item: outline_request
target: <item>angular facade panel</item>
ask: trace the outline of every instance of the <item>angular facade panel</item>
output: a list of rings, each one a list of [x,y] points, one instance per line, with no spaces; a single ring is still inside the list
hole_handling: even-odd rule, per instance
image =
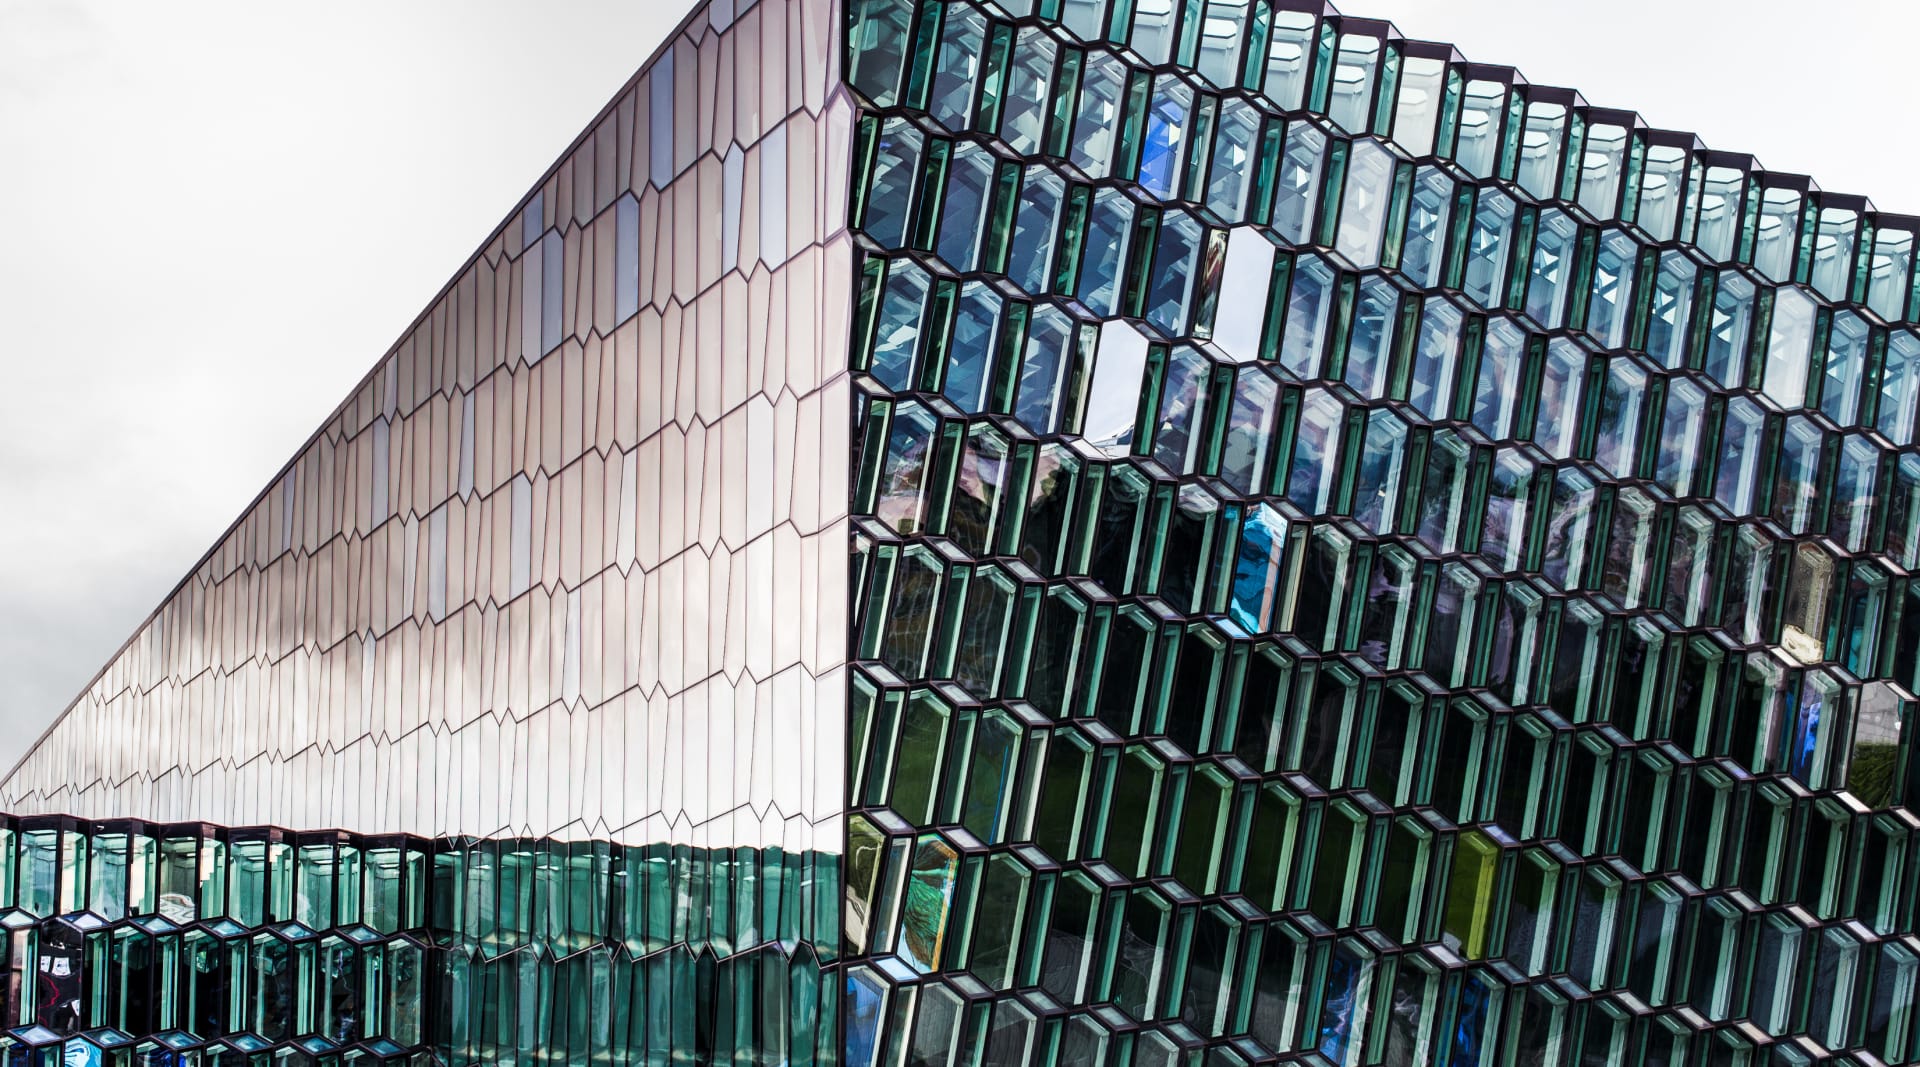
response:
[[[785,0],[726,17],[703,10],[617,100],[9,778],[0,799],[11,811],[479,836],[503,834],[809,849],[838,839],[842,643],[834,639],[844,586],[845,314],[850,274],[841,203],[851,105],[837,87],[834,29],[826,7]],[[791,618],[819,618],[834,629],[778,625]]]
[[[810,0],[706,5],[660,50],[0,788],[9,812],[1,922],[14,930],[0,1010],[20,1041],[89,1055],[339,1057],[644,1061],[776,1049],[791,1063],[838,1058],[820,966],[834,954],[842,809],[848,429],[845,327],[853,277],[843,209],[852,116],[830,5]]]
[[[1920,1062],[1920,779],[1911,732],[1920,678],[1920,346],[1912,245],[1920,224],[1455,53],[1313,3],[1204,0],[768,0],[709,6],[689,21],[4,786],[0,882],[9,1048],[151,1061],[222,1057],[1196,1067],[1266,1064],[1896,1064]]]

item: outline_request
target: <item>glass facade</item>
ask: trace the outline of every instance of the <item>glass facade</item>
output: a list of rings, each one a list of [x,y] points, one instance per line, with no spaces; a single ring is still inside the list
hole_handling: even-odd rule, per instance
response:
[[[837,1029],[822,1008],[822,960],[813,945],[832,946],[838,922],[837,856],[545,839],[415,837],[38,817],[7,820],[0,827],[0,1011],[15,1028],[9,1056],[32,1065],[81,1061],[149,1064],[414,1062],[435,1051],[446,1062],[641,1063],[722,1062],[836,1063]]]
[[[1920,378],[1912,250],[1919,224],[1525,79],[1312,3],[1229,0],[850,0],[847,78],[860,99],[850,220],[861,246],[851,360],[857,404],[844,1025],[850,1065],[1084,1064],[1111,1067],[1892,1064],[1918,1061],[1915,836],[1920,794],[1909,735],[1920,632],[1920,459],[1913,442]]]
[[[1920,685],[1920,222],[1842,195],[1308,0],[732,0],[692,15],[0,788],[0,1046],[19,1063],[843,1063],[850,1067],[1545,1066],[1872,1067],[1920,1062],[1920,771],[1911,733]]]
[[[447,1063],[838,1063],[837,984],[821,977],[837,957],[843,813],[849,419],[846,327],[854,277],[844,209],[854,105],[839,76],[840,27],[820,0],[734,0],[700,6],[625,87],[0,787],[0,983],[0,1051],[13,1067],[321,1067],[368,1059]]]

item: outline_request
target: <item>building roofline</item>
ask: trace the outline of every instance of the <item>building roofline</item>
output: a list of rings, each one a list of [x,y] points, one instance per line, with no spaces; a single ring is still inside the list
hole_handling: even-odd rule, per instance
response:
[[[699,0],[584,126],[493,229],[489,229],[473,252],[462,260],[447,282],[429,298],[420,312],[401,330],[397,338],[375,359],[369,370],[354,382],[343,399],[321,421],[319,425],[241,509],[235,520],[217,534],[212,544],[163,595],[154,609],[141,618],[125,641],[114,650],[0,778],[0,786],[10,782],[87,695],[125,655],[202,568],[211,562],[259,505],[325,435],[327,430],[355,401],[362,389],[369,385],[387,362],[454,290],[466,273],[485,257],[487,249],[589,140],[603,122],[615,114],[625,96],[637,88],[679,39],[704,18],[709,18],[712,0]]]

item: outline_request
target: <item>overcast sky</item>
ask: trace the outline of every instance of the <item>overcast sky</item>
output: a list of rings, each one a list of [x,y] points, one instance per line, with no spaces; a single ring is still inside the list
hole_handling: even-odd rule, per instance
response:
[[[330,0],[326,4],[0,0],[0,199],[9,217],[0,254],[0,769],[7,767],[254,497],[691,5],[687,0]],[[1409,36],[1451,41],[1474,60],[1517,65],[1534,82],[1578,87],[1594,105],[1636,109],[1657,126],[1696,130],[1712,147],[1753,153],[1773,168],[1812,173],[1826,189],[1871,194],[1882,209],[1920,213],[1920,171],[1905,114],[1914,98],[1911,61],[1900,52],[1920,28],[1920,5],[1828,0],[1815,7],[1776,0],[1355,0],[1348,12],[1394,19]]]
[[[4,771],[192,566],[692,6],[691,0],[576,0],[539,4],[498,0],[329,0],[325,3],[0,0],[0,198],[8,217],[0,254],[0,771]]]

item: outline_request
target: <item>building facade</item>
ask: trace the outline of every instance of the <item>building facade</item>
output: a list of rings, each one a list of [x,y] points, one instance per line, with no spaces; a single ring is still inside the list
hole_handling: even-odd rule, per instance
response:
[[[731,1062],[745,1049],[797,1064],[839,1059],[821,976],[837,954],[843,786],[848,424],[847,314],[854,272],[843,203],[854,105],[838,74],[841,34],[828,5],[807,0],[704,4],[676,31],[13,773],[3,787],[16,872],[0,923],[13,929],[6,1022],[39,1054],[245,1060],[436,1057],[447,1062]]]
[[[1295,0],[758,0],[698,9],[0,788],[9,1055],[38,1061],[322,1060],[1215,1067],[1267,1064],[1887,1065],[1920,1062],[1920,780],[1911,731],[1920,679],[1919,219],[1892,214],[1367,20]]]

